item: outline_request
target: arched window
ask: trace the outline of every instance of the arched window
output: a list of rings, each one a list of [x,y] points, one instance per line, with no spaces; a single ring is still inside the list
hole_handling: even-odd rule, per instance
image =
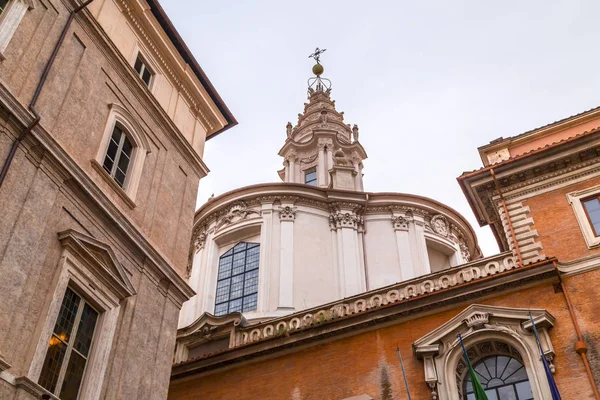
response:
[[[245,312],[257,310],[258,278],[259,258],[260,244],[256,243],[252,243],[240,242],[220,257],[219,261],[215,305],[215,315],[218,316],[227,314],[233,312]]]
[[[117,190],[118,195],[127,194],[123,197],[131,207],[135,207],[135,198],[140,181],[146,155],[150,153],[150,145],[147,139],[143,128],[133,116],[122,106],[113,103],[109,105],[110,112],[108,118],[96,158],[92,161],[92,165],[104,179],[123,190]]]
[[[116,123],[113,129],[112,135],[103,162],[103,167],[106,171],[117,183],[120,187],[124,187],[134,147],[124,128],[118,123]]]
[[[489,400],[533,400],[533,396],[527,372],[520,355],[516,349],[506,343],[495,341],[489,341],[476,344],[467,350],[474,370],[487,395]],[[471,377],[466,366],[466,362],[463,358],[459,363],[456,374],[462,379],[462,400],[474,400],[473,387]]]

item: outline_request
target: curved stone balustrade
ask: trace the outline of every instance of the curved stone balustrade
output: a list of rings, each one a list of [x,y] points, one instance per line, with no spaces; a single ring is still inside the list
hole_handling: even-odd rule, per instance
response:
[[[244,327],[238,327],[235,332],[234,347],[258,341],[267,338],[279,336],[317,324],[326,323],[330,321],[350,315],[432,293],[517,268],[515,260],[511,252],[506,252],[493,257],[490,257],[408,281],[400,283],[328,304],[324,306],[307,310],[287,316]]]

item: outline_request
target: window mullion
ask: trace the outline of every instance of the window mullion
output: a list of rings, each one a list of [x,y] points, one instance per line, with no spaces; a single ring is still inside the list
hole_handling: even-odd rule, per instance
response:
[[[77,313],[73,324],[73,328],[70,337],[65,354],[65,355],[57,381],[55,394],[60,395],[66,372],[73,349],[74,344],[84,307],[84,302],[83,298],[80,298]]]
[[[121,133],[117,150],[115,157],[113,166],[111,170],[111,176],[114,177],[116,176],[117,169],[125,139],[126,135],[122,130]]]

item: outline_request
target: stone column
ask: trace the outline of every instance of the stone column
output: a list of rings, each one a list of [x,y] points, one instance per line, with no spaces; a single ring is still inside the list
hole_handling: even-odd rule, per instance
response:
[[[417,214],[413,215],[414,227],[414,234],[416,249],[415,255],[417,260],[418,275],[425,275],[431,272],[425,237],[424,233],[424,229],[425,223],[423,215]],[[412,259],[415,261],[415,258]]]
[[[279,290],[279,298],[278,309],[294,309],[293,299],[294,255],[294,224],[296,209],[292,204],[283,204],[279,208],[279,215],[281,224],[280,231],[281,235],[280,248]]]
[[[403,215],[401,216],[392,216],[392,224],[395,232],[397,248],[400,266],[400,281],[405,281],[415,277],[415,268],[411,252],[409,233],[409,225],[411,222],[411,218]]]
[[[285,164],[285,174],[284,181],[286,182],[290,182],[289,162],[286,159]]]
[[[366,291],[365,278],[365,272],[360,259],[359,243],[357,230],[362,218],[359,214],[360,206],[351,204],[344,204],[343,206],[337,205],[333,205],[330,217],[330,225],[335,228],[337,232],[338,248],[337,250],[340,270],[340,279],[341,297],[346,297],[361,293]]]
[[[259,273],[258,306],[256,311],[263,312],[272,311],[269,309],[270,301],[271,255],[272,244],[271,239],[272,235],[273,215],[273,206],[272,201],[266,200],[264,202],[261,200],[262,205],[261,210],[262,219],[263,219],[260,236],[260,250]]]

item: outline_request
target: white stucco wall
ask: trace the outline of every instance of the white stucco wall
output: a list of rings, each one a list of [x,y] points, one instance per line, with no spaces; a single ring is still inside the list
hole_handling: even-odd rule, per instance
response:
[[[216,285],[219,257],[240,241],[260,243],[259,289],[257,310],[244,313],[247,319],[269,318],[324,304],[359,293],[395,283],[466,262],[470,254],[478,254],[478,249],[470,226],[453,210],[427,199],[416,198],[421,204],[407,204],[407,195],[385,194],[380,201],[377,194],[371,194],[368,202],[365,193],[338,192],[296,184],[271,184],[245,188],[222,196],[208,203],[197,213],[194,236],[189,283],[198,294],[195,299],[185,304],[181,315],[180,326],[187,326],[205,312],[214,313]],[[461,251],[461,242],[466,251]]]

